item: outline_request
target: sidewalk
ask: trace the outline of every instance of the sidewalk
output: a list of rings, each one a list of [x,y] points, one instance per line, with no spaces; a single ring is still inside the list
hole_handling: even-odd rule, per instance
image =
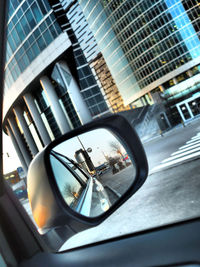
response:
[[[189,126],[192,125],[196,125],[198,122],[200,125],[200,118],[199,116],[195,118],[184,123],[184,125],[182,124],[178,124],[178,125],[173,127],[168,130],[167,129],[164,133],[163,131],[162,134],[159,132],[151,136],[146,136],[141,138],[142,143],[145,144],[163,137],[168,136],[172,134],[176,131],[184,129],[184,128]]]

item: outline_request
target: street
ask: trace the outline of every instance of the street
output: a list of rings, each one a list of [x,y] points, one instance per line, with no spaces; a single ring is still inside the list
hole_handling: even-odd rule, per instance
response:
[[[104,174],[100,176],[98,180],[101,182],[104,187],[108,187],[115,192],[119,196],[123,195],[127,190],[133,182],[135,178],[136,172],[135,166],[131,164],[131,165],[118,172],[115,174],[113,174],[111,169],[110,169]]]
[[[158,137],[144,145],[149,164],[149,175],[145,183],[140,190],[125,203],[114,213],[100,225],[92,229],[87,230],[76,235],[68,240],[61,249],[61,251],[67,249],[107,239],[121,235],[132,233],[167,224],[199,216],[200,214],[200,181],[199,177],[200,173],[199,168],[200,160],[198,154],[200,150],[200,138],[199,134],[200,130],[199,122],[198,120],[184,127],[180,127],[172,131],[165,134],[164,137]],[[190,157],[185,160],[185,151]],[[175,161],[178,154],[179,163]],[[168,161],[168,166],[162,166]]]
[[[101,224],[95,228],[84,231],[74,236],[67,241],[60,250],[63,250],[107,239],[121,235],[132,233],[194,217],[200,215],[200,181],[199,177],[200,173],[199,169],[200,159],[200,121],[197,120],[183,128],[182,126],[167,133],[163,136],[158,136],[154,139],[144,144],[144,148],[147,155],[149,166],[149,175],[145,183],[140,190],[125,203],[114,213]],[[121,195],[125,191],[127,186],[124,182],[129,184],[134,180],[135,170],[132,165],[113,175],[110,170],[99,178],[104,185],[107,185]],[[31,211],[28,203],[24,202],[24,206],[32,219]]]
[[[174,152],[180,147],[184,145],[188,141],[198,133],[200,132],[200,121],[196,120],[184,127],[180,126],[176,129],[171,130],[171,131],[166,133],[163,137],[161,136],[149,142],[144,144],[144,148],[146,153],[149,165],[149,168],[150,172],[156,167],[164,160],[166,159]]]

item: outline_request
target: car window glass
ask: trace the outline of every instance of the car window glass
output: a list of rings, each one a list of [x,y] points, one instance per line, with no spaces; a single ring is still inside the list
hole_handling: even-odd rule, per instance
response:
[[[67,160],[67,158],[63,156],[59,155],[56,155],[62,159],[62,161],[66,162],[67,165],[76,173],[77,173],[78,176],[85,182],[87,182],[87,179],[90,178],[86,176],[88,175],[84,174],[84,170],[77,166],[78,165],[76,162],[76,165],[71,162],[72,161]]]
[[[57,159],[53,156],[51,154],[50,159],[51,163],[53,172],[56,173],[55,179],[56,178],[57,185],[59,188],[60,192],[62,192],[62,195],[64,199],[69,206],[73,208],[75,208],[77,204],[83,190],[83,187],[78,181],[75,177],[72,172],[71,172]]]

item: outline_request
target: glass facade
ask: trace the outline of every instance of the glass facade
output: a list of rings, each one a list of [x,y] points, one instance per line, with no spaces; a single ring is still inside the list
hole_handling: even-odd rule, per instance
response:
[[[55,82],[54,81],[54,85],[57,95],[61,101],[63,106],[65,110],[65,113],[70,121],[74,129],[81,126],[81,122],[77,114],[70,97],[68,91],[64,87],[59,84]]]
[[[13,1],[9,1],[9,18],[7,28],[8,26],[7,43],[6,63],[5,70],[5,84],[6,88],[10,88],[20,75],[41,52],[61,33],[61,29],[57,23],[54,15],[51,10],[47,0],[27,1],[19,1],[15,0]]]
[[[95,116],[108,111],[108,107],[103,96],[95,78],[87,61],[90,59],[92,54],[96,54],[96,50],[93,46],[93,49],[87,49],[90,47],[89,44],[86,46],[87,41],[90,41],[90,33],[89,35],[84,31],[85,27],[83,25],[85,24],[85,20],[81,11],[76,3],[67,14],[71,27],[71,28],[67,30],[68,35],[72,43],[73,51],[78,77],[80,87],[83,98],[87,105],[92,116]],[[79,20],[76,20],[78,14],[80,16]],[[86,59],[86,54],[87,56],[87,60]],[[75,13],[80,12],[77,14]],[[78,26],[78,28],[75,27]]]
[[[80,83],[81,91],[83,98],[85,101],[89,109],[92,116],[94,116],[104,112],[108,110],[108,107],[101,92],[99,87],[89,66],[81,49],[77,49],[79,50],[74,51],[75,60],[77,65],[79,66],[78,71],[77,69]],[[85,62],[85,64],[81,63]]]
[[[38,149],[40,152],[43,149],[44,145],[40,136],[38,132],[37,128],[34,123],[34,122],[30,113],[26,107],[27,106],[23,106],[24,113],[23,114],[25,120],[27,124],[27,126],[28,126],[33,138]]]
[[[142,89],[176,69],[196,58],[200,57],[199,24],[199,1],[161,0],[163,1],[138,1],[134,0],[128,1],[108,1],[104,0],[94,1],[79,0],[80,3],[107,63],[112,73],[123,96],[128,100],[127,93],[126,82],[132,78],[133,84],[129,88],[128,95],[137,93],[138,89]]]
[[[37,104],[38,110],[40,113],[47,130],[52,139],[53,139],[54,139],[61,136],[61,132],[56,121],[52,111],[51,107],[45,94],[43,89],[41,88],[35,92],[35,100]],[[52,138],[52,134],[53,134],[53,138]]]

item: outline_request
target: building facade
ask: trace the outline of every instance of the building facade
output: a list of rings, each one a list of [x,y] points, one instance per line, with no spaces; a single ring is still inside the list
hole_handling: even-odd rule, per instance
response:
[[[198,1],[165,0],[153,1],[139,1],[133,0],[129,1],[113,0],[108,1],[104,0],[93,1],[79,0],[80,5],[102,53],[125,103],[137,107],[147,104],[152,104],[158,101],[164,102],[169,109],[175,107],[176,113],[185,118],[180,112],[186,108],[188,113],[193,112],[191,107],[189,111],[187,104],[178,110],[176,105],[192,97],[194,93],[198,92],[198,85],[192,89],[190,88],[200,79],[198,78],[200,60],[199,17],[200,10]],[[197,101],[192,104],[197,106]]]
[[[36,154],[46,145],[56,138],[69,131],[90,121],[97,116],[110,112],[97,83],[93,76],[88,64],[84,58],[80,58],[80,60],[85,60],[81,68],[81,73],[84,78],[82,82],[79,76],[79,67],[73,52],[77,50],[77,57],[82,51],[76,48],[77,42],[72,37],[70,32],[63,32],[57,21],[53,11],[47,0],[36,0],[32,1],[22,0],[10,1],[9,8],[7,46],[5,73],[4,107],[3,112],[3,127],[5,132],[10,136],[23,167],[26,172],[31,161]],[[90,97],[94,94],[96,97],[94,102]]]
[[[73,33],[73,40],[76,39],[80,50],[82,54],[80,57],[80,52],[77,58],[77,44],[76,47],[76,53],[74,50],[74,53],[77,63],[79,70],[79,75],[81,76],[81,64],[85,63],[78,58],[85,57],[85,60],[89,63],[90,69],[96,80],[106,101],[112,112],[118,112],[130,109],[129,105],[125,107],[123,100],[114,80],[98,47],[95,39],[91,31],[83,13],[78,1],[70,0],[48,0],[54,11],[58,21],[60,25],[63,30],[68,32]],[[79,78],[83,80],[83,77]]]

